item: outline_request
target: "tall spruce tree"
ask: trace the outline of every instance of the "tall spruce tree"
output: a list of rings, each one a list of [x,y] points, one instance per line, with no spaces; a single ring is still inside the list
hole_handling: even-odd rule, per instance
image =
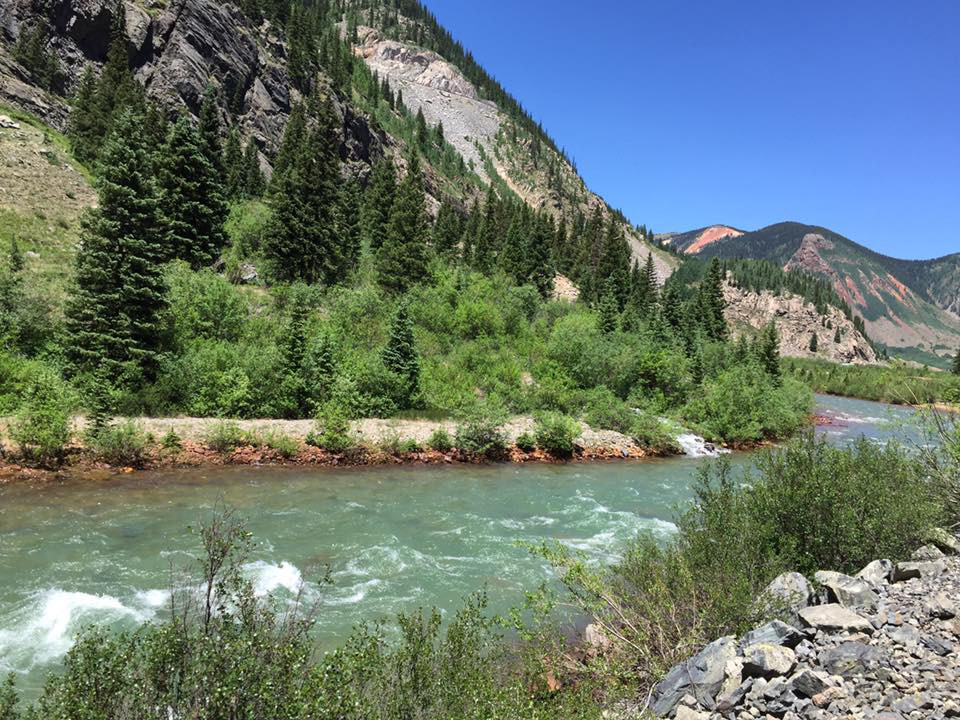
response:
[[[361,191],[358,181],[350,179],[340,185],[340,192],[338,216],[340,241],[343,249],[342,253],[343,263],[340,271],[345,278],[359,264],[362,250],[361,207]]]
[[[204,149],[204,138],[186,116],[181,116],[171,128],[157,159],[157,183],[159,191],[160,208],[165,228],[163,260],[182,259],[196,269],[211,263],[218,257],[226,241],[224,228],[225,216],[223,199],[220,195],[220,179],[215,168],[211,165]]]
[[[724,312],[726,305],[723,294],[723,269],[718,259],[714,258],[711,262],[705,276],[700,285],[698,297],[701,315],[701,324],[709,339],[716,341],[726,341],[728,333]]]
[[[305,144],[307,133],[306,111],[302,103],[298,103],[293,106],[285,128],[283,137],[273,165],[273,183],[278,182],[285,172],[293,166],[297,156]]]
[[[545,217],[539,216],[533,218],[524,239],[523,251],[518,268],[520,283],[534,286],[543,298],[549,297],[553,290],[554,285],[555,271],[552,258],[551,244],[554,233],[551,221]]]
[[[383,243],[388,231],[391,213],[397,190],[396,172],[392,161],[385,157],[380,160],[374,165],[369,185],[365,193],[362,214],[362,224],[363,238],[367,246],[374,252],[379,249]]]
[[[960,376],[960,349],[958,349],[957,353],[954,359],[952,366],[952,371],[954,375]]]
[[[264,194],[266,186],[266,182],[261,168],[258,149],[256,144],[251,138],[248,142],[244,150],[243,160],[244,172],[244,196],[247,198],[259,198]]]
[[[95,159],[103,137],[106,122],[101,113],[101,109],[97,96],[98,80],[91,64],[87,64],[72,100],[72,105],[67,127],[67,134],[75,156],[84,163],[90,163]]]
[[[70,340],[66,348],[74,371],[92,374],[99,370],[115,384],[133,369],[139,369],[148,379],[155,374],[161,336],[159,317],[165,302],[159,252],[161,246],[161,220],[156,190],[150,172],[150,157],[140,130],[141,119],[130,110],[118,116],[102,151],[102,169],[97,181],[99,207],[89,212],[83,223],[82,239],[76,261],[75,285],[66,312],[66,326]]]
[[[339,142],[328,99],[319,103],[316,127],[308,132],[302,146],[294,155],[293,163],[275,181],[271,198],[273,217],[264,252],[275,278],[282,281],[301,281],[331,285],[343,279],[345,252],[338,230],[339,185],[340,181],[338,148]]]
[[[812,353],[817,353],[819,344],[818,336],[815,331],[811,336],[809,344],[809,351]]]
[[[382,359],[384,366],[401,380],[403,391],[401,405],[405,408],[413,407],[419,398],[420,390],[420,365],[415,343],[412,320],[405,299],[400,303],[392,320],[387,344],[382,353]]]
[[[299,418],[307,415],[307,389],[304,370],[307,348],[306,328],[307,312],[304,303],[296,301],[293,305],[289,322],[280,342],[281,369],[280,400],[282,414],[288,418]]]
[[[775,321],[770,321],[760,335],[757,344],[757,356],[760,364],[777,385],[781,383],[780,346],[780,340]]]
[[[620,312],[615,290],[612,281],[608,281],[605,285],[604,291],[598,305],[598,325],[600,330],[604,333],[613,333],[618,329]]]
[[[491,183],[487,193],[472,250],[472,263],[477,270],[487,274],[492,273],[496,266],[501,244],[500,239],[500,230],[498,214],[498,206],[499,202],[495,191]]]
[[[455,207],[452,201],[445,199],[441,205],[432,231],[432,243],[434,251],[438,256],[451,260],[457,256],[463,232],[463,224],[461,214]]]
[[[244,156],[239,133],[235,128],[230,128],[224,148],[224,161],[226,176],[225,194],[228,200],[236,201],[245,195],[246,169],[244,165]]]
[[[389,225],[384,243],[377,252],[376,263],[378,279],[383,287],[399,292],[403,292],[426,278],[429,258],[427,217],[425,207],[425,198],[418,155],[414,152],[410,159],[406,175],[399,187],[391,212]]]

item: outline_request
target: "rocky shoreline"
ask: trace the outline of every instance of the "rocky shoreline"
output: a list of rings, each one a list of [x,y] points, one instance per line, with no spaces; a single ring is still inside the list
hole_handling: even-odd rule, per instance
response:
[[[738,638],[730,636],[717,639],[685,663],[675,666],[653,690],[648,707],[656,716],[687,720],[753,720],[757,718],[791,720],[912,720],[960,718],[960,552],[960,540],[941,529],[930,534],[929,542],[906,562],[874,561],[853,577],[830,571],[817,572],[813,584],[795,572],[777,577],[764,594],[765,602],[774,603],[783,616]]]

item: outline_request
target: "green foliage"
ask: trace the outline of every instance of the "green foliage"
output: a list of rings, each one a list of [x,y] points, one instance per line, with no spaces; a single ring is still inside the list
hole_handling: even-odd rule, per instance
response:
[[[410,159],[405,177],[399,186],[391,209],[390,216],[382,246],[377,251],[376,259],[378,280],[383,287],[398,292],[403,292],[426,278],[429,257],[427,216],[425,206],[425,198],[419,158],[414,154]]]
[[[148,377],[155,375],[160,343],[160,314],[165,305],[164,288],[160,264],[161,221],[154,184],[148,172],[151,166],[149,152],[139,131],[137,117],[129,111],[119,117],[102,151],[103,165],[98,181],[99,207],[90,211],[84,223],[82,243],[76,259],[76,287],[67,309],[67,331],[70,337],[66,350],[75,370],[79,372],[103,371],[115,383],[133,367]]]
[[[163,436],[160,441],[160,445],[164,450],[173,451],[178,451],[182,449],[182,439],[172,427]]]
[[[818,336],[815,331],[811,336],[809,343],[809,351],[812,353],[818,353]]]
[[[957,376],[960,376],[960,351],[959,349],[954,359],[951,368],[952,373]]]
[[[284,459],[288,460],[296,457],[300,450],[300,442],[296,439],[278,430],[271,429],[261,435],[259,439],[264,446],[275,451]]]
[[[581,427],[574,419],[559,413],[547,412],[539,415],[536,419],[536,425],[534,431],[534,438],[538,448],[558,458],[567,458],[573,455],[576,448],[575,442],[581,431]]]
[[[387,344],[383,351],[382,358],[385,367],[400,378],[403,389],[402,397],[398,399],[400,409],[414,407],[420,393],[420,363],[416,349],[412,323],[406,303],[401,302],[393,319]]]
[[[90,435],[87,441],[87,449],[94,459],[116,467],[142,467],[149,451],[150,439],[141,426],[132,420],[128,420],[115,424],[107,425]]]
[[[250,434],[243,430],[236,422],[222,421],[215,424],[204,437],[205,445],[215,452],[222,454],[230,454],[239,447],[247,446],[252,444]]]
[[[456,429],[455,445],[465,456],[479,460],[488,459],[495,459],[503,455],[507,447],[507,439],[502,427],[506,419],[505,414],[500,408],[486,404],[479,404],[465,412]]]
[[[55,465],[62,462],[72,435],[69,393],[60,378],[49,371],[41,370],[30,378],[24,392],[23,403],[10,423],[9,436],[25,461],[42,465]]]
[[[242,257],[250,257],[259,254],[264,247],[269,234],[272,221],[272,211],[268,205],[258,200],[234,203],[231,207],[225,225],[225,230],[233,246]]]
[[[785,438],[803,427],[808,421],[813,408],[813,398],[809,391],[797,381],[787,379],[778,387],[770,376],[755,365],[748,363],[722,370],[702,388],[701,392],[692,397],[682,413],[709,440],[739,445],[755,443],[764,440]]]
[[[336,455],[340,455],[356,447],[356,442],[351,433],[349,415],[343,408],[333,403],[327,403],[316,416],[314,427],[306,440],[307,444],[327,451]]]
[[[442,453],[448,453],[454,448],[453,439],[445,428],[440,427],[433,431],[428,441],[428,446],[435,451]]]
[[[517,437],[514,444],[519,449],[525,452],[531,452],[536,449],[537,443],[535,436],[532,433],[524,432]]]
[[[914,404],[944,402],[960,387],[960,381],[950,373],[939,372],[898,362],[886,366],[874,365],[842,365],[822,360],[784,358],[782,362],[785,372],[811,387],[816,392],[855,397],[870,400],[895,404]]]
[[[19,699],[15,689],[15,683],[16,677],[14,673],[10,673],[4,680],[2,686],[0,686],[0,720],[17,720],[19,716],[17,708]]]
[[[55,53],[46,48],[46,42],[49,29],[43,22],[31,28],[23,28],[13,48],[14,59],[27,70],[36,84],[47,90],[55,90],[63,83],[63,73]]]

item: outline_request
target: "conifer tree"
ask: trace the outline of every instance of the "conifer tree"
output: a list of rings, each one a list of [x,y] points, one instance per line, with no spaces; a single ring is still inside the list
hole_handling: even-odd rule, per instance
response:
[[[257,198],[262,196],[265,191],[266,184],[263,172],[261,168],[257,146],[253,140],[249,140],[244,150],[243,162],[244,170],[244,196],[248,198]]]
[[[322,331],[308,344],[303,373],[310,412],[314,415],[330,397],[332,387],[337,371],[336,349],[333,337],[328,331]]]
[[[391,212],[397,191],[396,172],[392,161],[385,157],[374,165],[369,185],[365,193],[362,214],[362,222],[363,238],[368,247],[375,252],[383,243],[388,231]]]
[[[757,351],[758,360],[768,375],[779,385],[781,378],[780,353],[780,339],[775,322],[771,321],[763,330],[758,340]]]
[[[598,307],[598,325],[600,330],[604,333],[611,333],[616,331],[618,327],[618,320],[620,313],[614,288],[612,282],[608,282],[604,291]]]
[[[701,321],[705,332],[710,339],[716,341],[724,341],[727,337],[727,329],[724,311],[726,305],[723,295],[723,271],[718,259],[714,258],[711,263],[699,289],[699,302],[701,314]]]
[[[137,367],[148,379],[154,375],[160,343],[159,314],[165,306],[164,289],[159,256],[161,221],[154,182],[150,175],[150,157],[139,129],[141,121],[132,111],[126,111],[117,117],[114,130],[103,146],[101,174],[98,179],[99,207],[90,211],[83,224],[82,240],[76,260],[75,286],[66,311],[66,324],[70,340],[66,349],[74,371],[92,373],[98,369],[115,382],[126,371]]]
[[[281,377],[280,396],[283,415],[288,418],[302,418],[307,412],[307,388],[304,375],[304,367],[307,349],[306,328],[307,312],[303,303],[297,302],[293,304],[290,320],[280,342],[281,366]]]
[[[834,343],[836,344],[840,344],[842,340],[840,329],[839,325],[836,329],[834,336]]]
[[[382,353],[382,360],[385,367],[400,378],[403,388],[403,396],[400,400],[403,407],[410,408],[416,403],[420,392],[420,365],[413,330],[413,323],[408,310],[406,300],[400,302],[392,321],[387,344]]]
[[[203,138],[186,116],[181,116],[171,128],[157,161],[157,183],[159,191],[160,208],[165,228],[163,260],[181,259],[189,263],[195,269],[213,262],[219,255],[226,241],[224,229],[225,207],[220,192],[220,181],[205,152]]]
[[[67,128],[67,133],[75,156],[84,163],[91,163],[95,158],[103,135],[105,122],[100,113],[101,109],[97,97],[97,78],[92,66],[88,64],[85,69],[72,100],[72,105]]]
[[[428,228],[419,157],[414,153],[410,159],[406,175],[399,187],[391,212],[388,230],[383,244],[377,252],[377,270],[379,283],[390,290],[402,292],[426,278],[428,261]]]
[[[814,332],[811,336],[809,347],[809,351],[813,353],[818,353],[818,345],[819,343],[817,333]]]
[[[294,152],[293,162],[276,180],[271,197],[273,217],[264,252],[277,279],[283,281],[301,280],[310,283],[320,282],[331,285],[343,279],[342,273],[345,262],[344,248],[338,235],[339,173],[338,139],[329,100],[319,103],[316,127],[308,132],[302,146]]]
[[[492,272],[496,264],[500,248],[498,212],[498,200],[494,189],[491,183],[487,193],[472,250],[472,264],[481,272],[488,274]]]
[[[343,264],[340,272],[344,277],[352,271],[359,263],[362,249],[361,224],[361,191],[358,183],[352,179],[343,183],[340,188],[339,209],[339,235],[342,248]]]
[[[551,243],[553,235],[553,229],[549,219],[542,217],[537,217],[532,220],[524,240],[523,251],[519,265],[520,283],[534,286],[543,298],[549,297],[553,290],[555,273],[551,255]]]
[[[245,194],[246,176],[246,169],[244,163],[244,156],[239,133],[235,128],[230,128],[224,148],[224,161],[226,176],[225,196],[228,200],[238,200]]]
[[[436,254],[447,259],[452,259],[457,256],[463,232],[463,225],[461,215],[450,200],[444,200],[441,205],[432,231],[432,245]]]
[[[954,359],[952,367],[952,371],[954,375],[960,376],[960,348],[958,351]]]
[[[676,331],[680,330],[683,326],[684,318],[683,304],[678,292],[673,285],[669,284],[665,287],[661,300],[661,304],[664,318],[672,328]]]
[[[307,134],[306,113],[302,103],[298,103],[293,106],[285,128],[283,137],[273,165],[273,182],[277,182],[288,169],[292,167],[297,155],[305,143]]]

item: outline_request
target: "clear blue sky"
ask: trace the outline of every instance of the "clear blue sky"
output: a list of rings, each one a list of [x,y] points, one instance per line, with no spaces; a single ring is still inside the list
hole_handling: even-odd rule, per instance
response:
[[[960,0],[808,0],[804,2],[687,0],[425,0],[440,20],[576,159],[587,184],[638,223],[646,223],[656,231],[685,230],[721,222],[750,230],[785,219],[823,225],[888,255],[915,258],[960,252]]]

